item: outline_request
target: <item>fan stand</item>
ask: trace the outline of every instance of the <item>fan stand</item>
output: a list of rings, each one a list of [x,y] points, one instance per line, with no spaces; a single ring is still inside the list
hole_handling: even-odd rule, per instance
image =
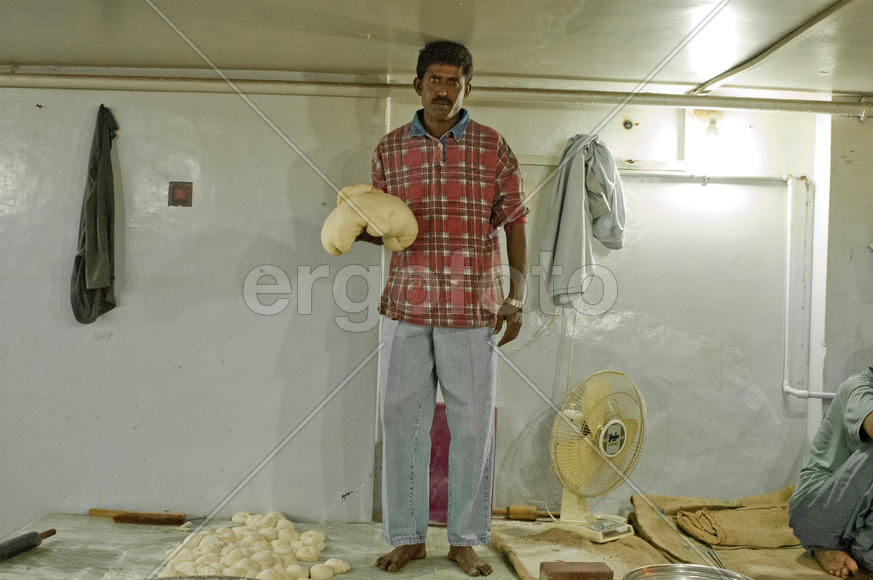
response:
[[[603,543],[634,535],[633,527],[627,523],[626,519],[616,515],[594,514],[587,509],[587,503],[586,499],[575,494],[563,486],[562,502],[560,520],[563,523],[573,524],[573,530],[592,542]]]

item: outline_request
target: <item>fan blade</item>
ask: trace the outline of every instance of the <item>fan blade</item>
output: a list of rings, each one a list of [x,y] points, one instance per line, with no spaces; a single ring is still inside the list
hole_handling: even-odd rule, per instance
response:
[[[592,432],[596,431],[597,427],[603,425],[606,408],[611,390],[609,381],[605,378],[596,376],[586,381],[584,389],[582,393],[581,410],[587,424]]]
[[[574,410],[562,410],[556,416],[554,428],[554,435],[562,440],[578,438],[582,437],[582,416],[580,411]]]
[[[564,480],[576,491],[585,487],[594,476],[601,461],[595,449],[590,446],[590,441],[586,439],[559,443],[556,448],[555,457],[557,467]]]
[[[639,425],[636,419],[629,418],[621,418],[622,422],[624,423],[626,432],[624,445],[622,449],[612,460],[615,465],[621,469],[624,469],[622,462],[625,456],[631,448],[635,447],[636,440],[639,430]]]

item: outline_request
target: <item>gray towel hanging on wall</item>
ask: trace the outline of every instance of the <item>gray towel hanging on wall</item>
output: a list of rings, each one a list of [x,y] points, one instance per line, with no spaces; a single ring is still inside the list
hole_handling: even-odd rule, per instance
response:
[[[77,321],[84,324],[94,322],[98,317],[116,306],[114,291],[114,190],[111,157],[111,145],[118,126],[109,109],[101,105],[98,112],[97,121],[91,148],[85,189],[81,213],[77,251],[74,261],[71,285],[71,302],[74,315]]]

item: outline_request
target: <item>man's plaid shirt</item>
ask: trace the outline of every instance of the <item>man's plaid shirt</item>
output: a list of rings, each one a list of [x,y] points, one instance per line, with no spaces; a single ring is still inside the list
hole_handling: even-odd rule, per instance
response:
[[[422,124],[419,111],[412,122],[393,131],[382,138],[375,151],[372,164],[373,187],[403,199],[417,218],[419,233],[416,241],[402,252],[393,252],[388,278],[381,299],[380,312],[388,317],[421,325],[457,327],[495,326],[497,311],[504,300],[498,236],[489,237],[496,227],[511,217],[507,225],[525,221],[525,211],[521,206],[521,178],[516,158],[499,132],[470,120],[468,111],[462,109],[460,121],[440,139],[429,135]]]

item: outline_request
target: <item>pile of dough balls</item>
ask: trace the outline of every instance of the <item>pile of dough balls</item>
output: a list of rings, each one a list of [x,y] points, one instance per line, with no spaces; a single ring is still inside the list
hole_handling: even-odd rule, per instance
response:
[[[262,580],[295,580],[309,578],[313,580],[328,580],[334,575],[346,572],[351,568],[347,562],[333,558],[308,569],[299,562],[317,562],[325,546],[325,535],[318,531],[296,532],[293,523],[276,510],[262,515],[240,512],[233,515],[232,522],[243,525],[201,531],[189,535],[180,549],[161,572],[158,577],[223,575]],[[170,556],[177,550],[176,546],[167,551],[166,557]]]

